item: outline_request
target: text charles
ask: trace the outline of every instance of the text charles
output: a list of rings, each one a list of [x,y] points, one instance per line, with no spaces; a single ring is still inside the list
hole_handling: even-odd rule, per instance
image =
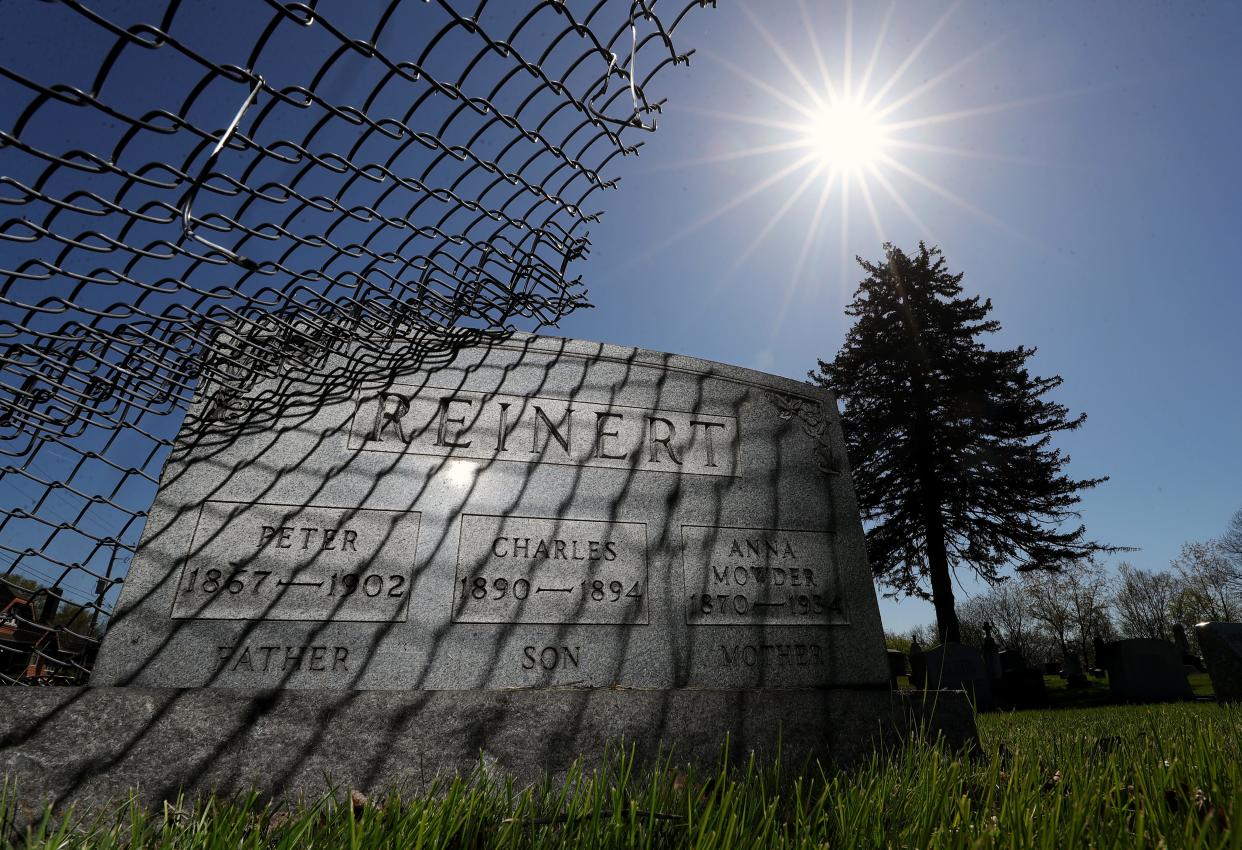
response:
[[[528,537],[512,537],[502,536],[494,539],[491,549],[493,555],[498,558],[591,561],[614,561],[617,557],[616,543],[612,541],[565,539],[554,538],[533,540]]]

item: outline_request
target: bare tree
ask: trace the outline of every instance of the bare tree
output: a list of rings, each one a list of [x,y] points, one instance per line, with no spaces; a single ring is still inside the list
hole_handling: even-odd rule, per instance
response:
[[[1062,655],[1074,650],[1084,660],[1089,658],[1093,635],[1106,633],[1112,629],[1108,619],[1109,586],[1101,565],[1093,560],[1066,565],[1056,572],[1029,573],[1023,579],[1023,589],[1029,608],[1029,616],[1042,627],[1056,644]]]
[[[1236,562],[1230,558],[1226,542],[1227,536],[1221,539],[1202,543],[1186,543],[1173,563],[1182,585],[1178,598],[1178,621],[1188,624],[1204,620],[1234,621],[1242,614],[1242,562]]]
[[[913,627],[906,635],[894,635],[898,639],[904,639],[908,649],[902,651],[908,651],[913,648],[913,644],[917,642],[920,651],[924,651],[940,643],[935,622]]]
[[[1113,605],[1117,615],[1118,626],[1123,636],[1134,638],[1154,638],[1169,639],[1172,622],[1172,609],[1179,592],[1178,582],[1172,574],[1166,571],[1147,571],[1124,562],[1118,566],[1118,576],[1114,584]]]
[[[1015,581],[1005,581],[994,586],[959,606],[958,612],[961,623],[964,643],[968,632],[978,631],[981,645],[984,623],[991,623],[994,628],[996,637],[1004,648],[1018,651],[1025,658],[1030,658],[1038,643],[1036,632],[1038,623],[1032,614],[1029,596],[1022,583]]]
[[[1242,508],[1232,516],[1225,532],[1219,540],[1220,547],[1224,555],[1238,570],[1242,571]]]
[[[910,652],[911,642],[911,635],[892,631],[885,629],[884,634],[886,648],[890,650],[894,650],[906,653]]]
[[[1026,577],[1023,584],[1030,601],[1032,616],[1056,645],[1061,655],[1065,654],[1071,644],[1072,632],[1072,619],[1069,607],[1065,605],[1057,581],[1058,575],[1050,573],[1041,573]]]
[[[958,604],[957,609],[960,630],[959,635],[959,643],[976,648],[982,648],[985,624],[988,620],[988,613],[984,609],[983,600],[985,595],[978,595]]]

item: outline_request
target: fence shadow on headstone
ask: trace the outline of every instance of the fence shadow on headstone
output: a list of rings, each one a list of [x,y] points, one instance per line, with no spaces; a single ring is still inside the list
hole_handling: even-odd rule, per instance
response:
[[[142,726],[120,726],[122,739],[57,790],[62,800],[86,793],[103,771],[128,772],[154,745],[211,709],[218,727],[182,755],[189,776],[237,780],[240,765],[282,735],[290,745],[267,760],[263,786],[273,794],[300,788],[350,734],[349,757],[334,765],[368,788],[407,774],[416,755],[422,772],[467,767],[479,754],[518,774],[559,769],[624,737],[648,757],[663,747],[687,747],[689,757],[710,760],[728,732],[738,749],[841,761],[861,755],[894,719],[884,649],[834,404],[822,392],[788,380],[687,358],[570,340],[507,335],[482,342],[472,336],[438,358],[406,357],[401,342],[388,362],[362,351],[330,356],[314,370],[267,377],[224,408],[206,391],[195,401],[165,469],[144,537],[95,671],[96,688],[75,698],[90,703],[102,692],[144,694],[153,703]],[[50,729],[81,710],[68,698],[39,719]],[[22,727],[20,738],[38,738],[40,728]],[[421,735],[426,753],[409,750]]]
[[[2,737],[5,768],[63,800],[96,798],[133,779],[155,794],[253,781],[277,795],[333,771],[365,785],[486,760],[527,776],[624,736],[648,752],[672,743],[710,759],[727,731],[741,753],[751,749],[843,760],[862,751],[893,716],[879,622],[834,401],[824,392],[778,377],[667,354],[511,333],[552,324],[586,302],[567,266],[588,252],[586,199],[613,184],[599,173],[659,111],[644,91],[658,70],[685,60],[669,37],[695,0],[664,24],[651,4],[601,2],[583,18],[562,3],[480,4],[469,19],[448,4],[353,3],[348,10],[265,3],[224,16],[172,2],[157,22],[120,6],[113,21],[76,5],[38,4],[37,28],[4,60],[25,107],[4,130],[2,202],[21,209],[0,226],[6,257],[0,273],[0,447],[10,461],[0,475],[36,489],[34,504],[0,511],[5,581],[47,569],[42,607],[13,614],[36,636],[27,666],[6,681],[92,681],[86,689],[13,689]],[[95,39],[98,52],[37,49],[55,31]],[[169,110],[165,90],[189,93]]]

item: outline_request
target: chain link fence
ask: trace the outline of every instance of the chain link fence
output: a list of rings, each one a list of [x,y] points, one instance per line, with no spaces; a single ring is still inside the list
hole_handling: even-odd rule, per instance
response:
[[[27,0],[6,6],[0,84],[0,682],[10,684],[84,683],[154,496],[159,474],[192,396],[210,386],[210,415],[227,419],[257,381],[282,374],[312,381],[328,353],[368,350],[379,368],[422,363],[493,336],[551,325],[586,303],[585,288],[568,270],[589,252],[588,226],[598,218],[596,192],[616,185],[608,173],[657,123],[652,78],[688,58],[672,39],[686,15],[708,0],[473,0],[97,2]]]

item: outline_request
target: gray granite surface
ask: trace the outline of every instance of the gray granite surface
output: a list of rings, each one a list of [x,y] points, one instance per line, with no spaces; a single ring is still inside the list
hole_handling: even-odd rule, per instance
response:
[[[278,370],[239,391],[204,388],[181,428],[88,689],[12,690],[0,763],[20,784],[23,801],[100,802],[138,783],[148,801],[188,791],[260,789],[276,796],[323,791],[325,776],[368,793],[398,784],[424,789],[434,776],[486,766],[525,781],[563,773],[576,758],[596,763],[609,744],[634,743],[644,760],[667,748],[688,762],[709,766],[729,739],[734,754],[781,755],[786,765],[847,764],[930,724],[958,747],[976,741],[973,715],[961,692],[895,696],[834,398],[800,382],[680,356],[562,339],[515,337],[490,346],[464,348],[421,370],[399,352],[329,357],[303,376]]]
[[[1126,639],[1107,643],[1104,663],[1108,674],[1110,692],[1115,700],[1129,702],[1153,702],[1189,699],[1194,695],[1187,679],[1180,652],[1174,644],[1161,639]]]
[[[987,711],[993,708],[992,685],[983,654],[980,650],[957,643],[946,643],[931,648],[922,654],[922,659],[926,689],[964,690],[974,701],[977,709]]]
[[[305,378],[274,375],[230,396],[205,388],[188,415],[168,464],[91,682],[102,686],[437,690],[560,688],[886,688],[889,670],[834,398],[801,382],[692,358],[579,341],[521,336],[437,359],[434,368],[403,367],[396,353],[376,361],[364,352],[329,357]]]
[[[752,752],[766,762],[779,753],[791,778],[814,759],[831,768],[868,757],[879,744],[894,745],[921,730],[944,737],[953,748],[978,749],[973,715],[962,693],[897,694],[875,690],[790,691],[545,689],[457,691],[397,691],[93,688],[9,688],[0,718],[0,770],[16,782],[17,825],[37,815],[44,803],[89,807],[112,803],[136,785],[145,804],[213,791],[228,794],[256,789],[271,797],[317,796],[332,787],[375,794],[392,789],[415,793],[426,790],[435,777],[469,773],[478,766],[523,785],[546,776],[561,778],[575,759],[596,767],[609,745],[629,743],[644,764],[670,748],[675,762],[707,768],[717,763],[727,739],[732,760],[742,763]]]
[[[1224,702],[1242,702],[1242,623],[1226,622],[1206,622],[1198,624],[1195,628],[1200,650],[1209,673],[1217,700]]]

